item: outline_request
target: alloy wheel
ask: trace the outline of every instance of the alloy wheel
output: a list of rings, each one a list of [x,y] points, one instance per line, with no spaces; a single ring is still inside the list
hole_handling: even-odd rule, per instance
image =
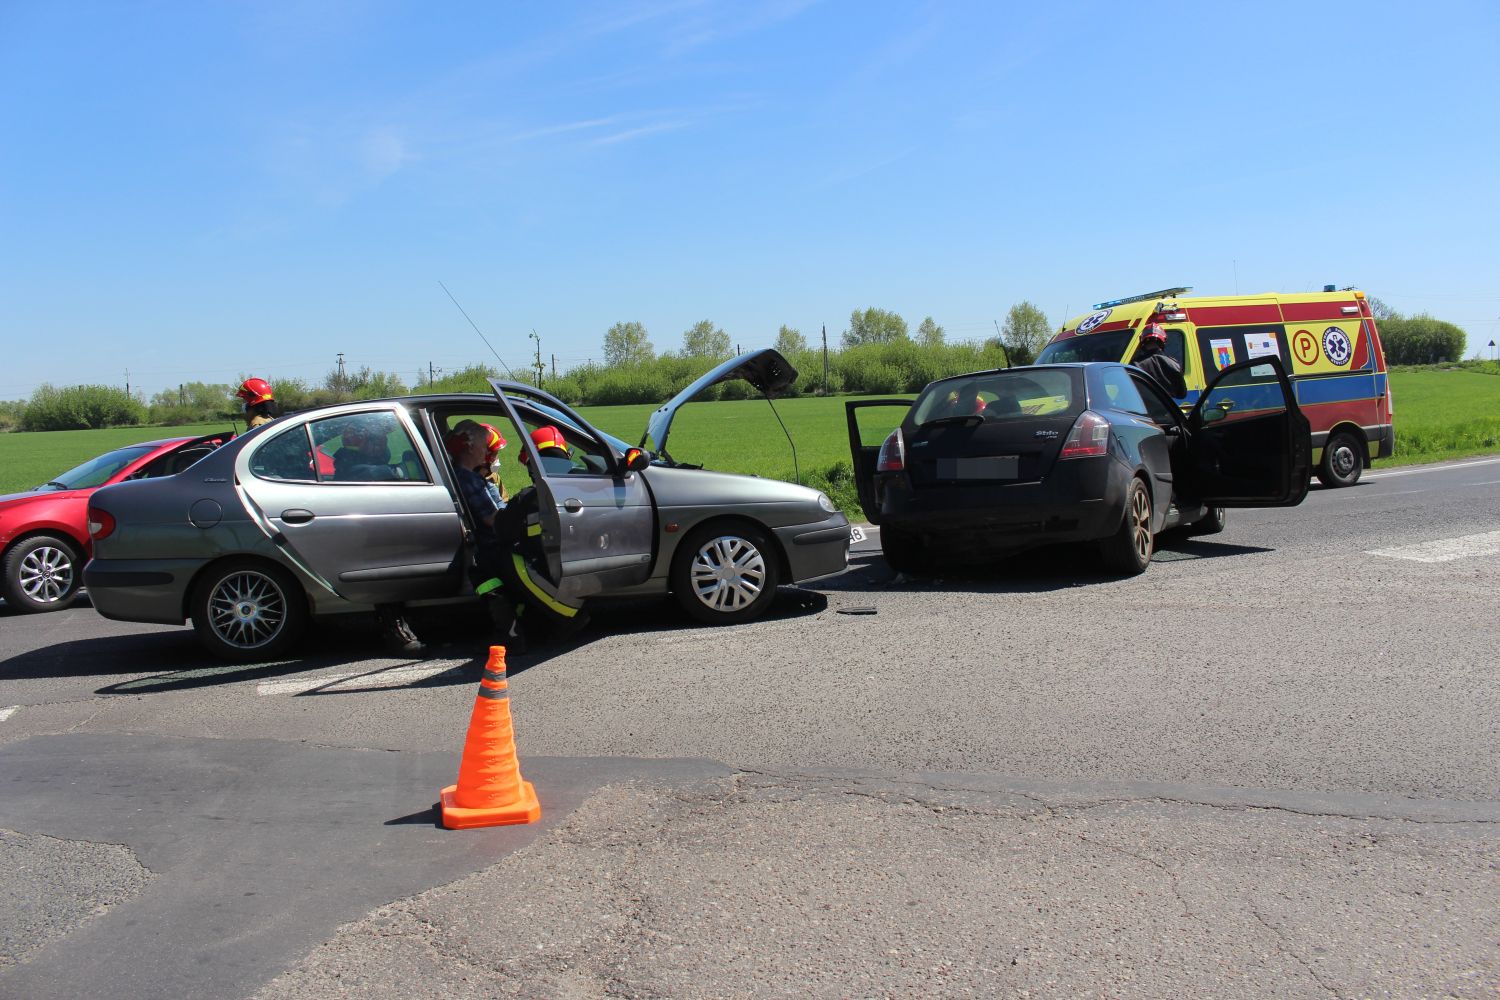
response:
[[[1150,501],[1144,489],[1138,489],[1133,493],[1129,514],[1133,543],[1140,562],[1143,564],[1149,561],[1152,548]]]
[[[39,604],[50,604],[59,602],[71,593],[74,577],[73,555],[58,546],[44,545],[27,552],[21,562],[18,574],[19,587],[27,597]]]
[[[285,624],[287,613],[286,595],[274,580],[260,572],[245,570],[228,574],[216,584],[207,601],[211,629],[225,644],[242,649],[253,649],[266,645],[275,639]]]

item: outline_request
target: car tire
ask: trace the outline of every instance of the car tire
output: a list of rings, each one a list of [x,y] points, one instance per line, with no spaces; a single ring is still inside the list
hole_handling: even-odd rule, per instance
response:
[[[779,556],[764,529],[742,522],[719,523],[702,526],[689,533],[678,546],[670,574],[671,590],[678,603],[688,615],[705,624],[728,625],[751,621],[765,613],[773,599],[779,582]]]
[[[1201,536],[1218,534],[1224,530],[1227,519],[1227,513],[1225,507],[1211,507],[1204,517],[1186,526],[1184,533],[1189,536]]]
[[[282,569],[258,560],[231,560],[212,567],[202,578],[194,590],[191,602],[191,617],[200,640],[209,651],[222,659],[239,662],[261,661],[276,658],[293,644],[307,624],[308,612],[302,590],[292,577]]]
[[[22,613],[39,613],[63,610],[73,603],[82,583],[83,558],[72,541],[55,535],[36,535],[22,540],[11,547],[3,559],[3,577],[0,586],[9,607]]]
[[[920,573],[926,569],[928,562],[919,537],[893,528],[881,527],[880,538],[883,557],[892,570],[898,573]]]
[[[1318,480],[1326,487],[1334,488],[1353,486],[1358,482],[1363,472],[1364,462],[1363,450],[1357,438],[1348,432],[1338,432],[1331,436],[1325,445],[1321,462],[1317,471]]]
[[[1124,575],[1137,575],[1145,571],[1149,565],[1154,547],[1154,538],[1152,532],[1152,506],[1149,492],[1141,479],[1133,478],[1128,489],[1120,524],[1115,532],[1100,542],[1100,553],[1107,570]]]

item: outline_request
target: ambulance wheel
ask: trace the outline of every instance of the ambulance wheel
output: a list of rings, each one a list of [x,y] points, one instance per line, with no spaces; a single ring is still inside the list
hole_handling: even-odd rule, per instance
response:
[[[745,522],[720,522],[701,526],[683,539],[676,552],[670,576],[671,590],[679,605],[693,618],[710,625],[737,624],[753,620],[765,613],[774,598],[779,581],[780,556],[763,530]]]
[[[1339,432],[1330,437],[1324,447],[1323,457],[1316,474],[1323,485],[1331,488],[1352,486],[1358,482],[1362,474],[1364,462],[1363,451],[1358,440],[1349,432]]]
[[[1212,507],[1204,517],[1186,527],[1185,534],[1189,536],[1198,536],[1218,534],[1224,530],[1227,518],[1227,513],[1225,507]]]
[[[1152,528],[1152,503],[1146,485],[1136,477],[1130,484],[1120,525],[1113,534],[1100,541],[1099,546],[1104,565],[1108,570],[1123,575],[1140,575],[1149,565],[1154,547]]]

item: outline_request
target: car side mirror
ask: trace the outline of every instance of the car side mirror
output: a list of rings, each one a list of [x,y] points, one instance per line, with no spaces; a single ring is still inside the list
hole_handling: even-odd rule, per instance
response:
[[[1228,415],[1228,408],[1222,407],[1211,407],[1203,409],[1203,419],[1204,423],[1211,423],[1224,420]]]
[[[630,448],[625,452],[624,461],[626,470],[630,472],[639,472],[649,467],[651,459],[648,453],[638,448]]]

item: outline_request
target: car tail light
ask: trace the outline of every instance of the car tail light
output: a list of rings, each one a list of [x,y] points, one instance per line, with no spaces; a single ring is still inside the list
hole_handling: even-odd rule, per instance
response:
[[[102,509],[92,507],[88,508],[88,530],[91,537],[94,541],[102,540],[112,534],[116,526],[116,522],[112,515]]]
[[[1107,453],[1110,429],[1110,425],[1106,419],[1091,410],[1085,410],[1078,418],[1064,443],[1059,456],[1060,460],[1102,456]]]
[[[901,430],[897,428],[885,441],[880,448],[877,459],[876,472],[898,472],[904,470],[904,440]]]

